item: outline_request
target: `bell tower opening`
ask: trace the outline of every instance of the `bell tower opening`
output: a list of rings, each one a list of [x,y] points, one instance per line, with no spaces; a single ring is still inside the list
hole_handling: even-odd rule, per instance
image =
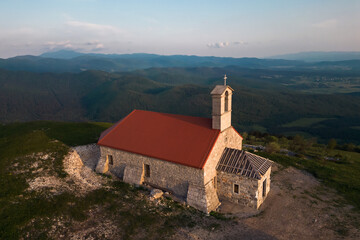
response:
[[[229,108],[228,99],[228,91],[226,91],[225,94],[225,112],[229,111],[228,106]]]
[[[232,103],[231,105],[232,95],[233,90],[230,86],[226,85],[226,80],[227,78],[225,74],[224,79],[224,85],[216,85],[214,89],[213,89],[211,93],[212,99],[212,128],[214,129],[218,129],[222,131],[230,127],[231,127],[231,119]]]

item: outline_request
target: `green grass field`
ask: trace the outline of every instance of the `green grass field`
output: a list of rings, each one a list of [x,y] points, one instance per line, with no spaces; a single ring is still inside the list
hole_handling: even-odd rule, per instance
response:
[[[315,124],[319,123],[325,120],[327,120],[330,118],[301,118],[299,119],[298,119],[289,123],[282,125],[284,127],[310,127]]]

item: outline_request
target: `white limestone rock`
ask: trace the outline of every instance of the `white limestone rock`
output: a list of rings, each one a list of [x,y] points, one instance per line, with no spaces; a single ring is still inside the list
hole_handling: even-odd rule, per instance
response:
[[[150,194],[151,198],[156,199],[157,199],[163,196],[163,191],[159,189],[152,189]]]

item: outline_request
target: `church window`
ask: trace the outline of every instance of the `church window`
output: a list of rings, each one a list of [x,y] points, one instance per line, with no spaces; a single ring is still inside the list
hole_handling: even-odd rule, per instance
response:
[[[213,184],[215,190],[217,187],[217,178],[216,175],[213,179]]]
[[[111,155],[107,155],[107,157],[109,165],[113,165],[113,156]]]
[[[238,184],[234,184],[234,193],[239,194],[239,185]]]
[[[225,94],[225,112],[229,111],[229,107],[228,104],[229,106],[228,101],[229,103],[228,91],[226,91]]]
[[[146,164],[144,165],[145,171],[145,177],[150,177],[150,165]]]

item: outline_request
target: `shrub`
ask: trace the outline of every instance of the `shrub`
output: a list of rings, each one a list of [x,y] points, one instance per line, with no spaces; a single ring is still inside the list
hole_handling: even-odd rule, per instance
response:
[[[278,143],[274,142],[271,142],[267,144],[265,150],[267,151],[265,152],[272,153],[279,152],[280,150],[280,145]]]

